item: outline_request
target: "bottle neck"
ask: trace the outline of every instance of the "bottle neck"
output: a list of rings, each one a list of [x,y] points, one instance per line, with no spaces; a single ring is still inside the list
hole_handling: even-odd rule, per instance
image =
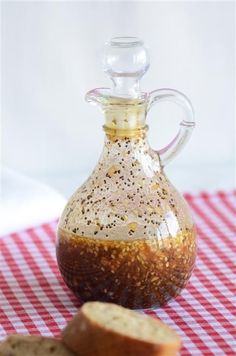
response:
[[[147,102],[144,98],[138,99],[127,99],[123,98],[113,97],[109,101],[103,108],[105,116],[105,124],[104,128],[106,132],[110,131],[112,135],[127,136],[134,136],[139,135],[140,131],[146,128],[145,122],[147,109]]]

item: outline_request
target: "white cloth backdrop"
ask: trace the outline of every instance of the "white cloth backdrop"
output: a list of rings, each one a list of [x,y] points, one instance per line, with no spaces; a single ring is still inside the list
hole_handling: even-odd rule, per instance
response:
[[[195,107],[197,126],[192,138],[182,154],[166,169],[171,179],[181,190],[190,190],[230,188],[234,185],[234,140],[235,58],[235,2],[206,2],[202,1],[190,2],[128,2],[122,1],[52,2],[2,2],[2,74],[3,162],[10,167],[34,178],[49,184],[68,197],[93,168],[97,161],[103,145],[102,116],[97,107],[90,107],[84,100],[85,93],[92,88],[102,86],[110,86],[110,81],[102,71],[99,56],[99,51],[105,41],[114,36],[137,36],[143,39],[150,49],[151,67],[142,82],[142,90],[147,91],[163,87],[177,88],[188,95]],[[168,142],[176,131],[180,114],[174,105],[160,104],[151,111],[148,121],[150,128],[149,135],[152,146],[159,148]]]
[[[63,197],[51,188],[40,182],[8,169],[4,169],[2,172],[2,194],[0,202],[0,237],[12,232],[19,231],[28,227],[31,227],[55,220],[60,214],[66,202],[65,198]]]

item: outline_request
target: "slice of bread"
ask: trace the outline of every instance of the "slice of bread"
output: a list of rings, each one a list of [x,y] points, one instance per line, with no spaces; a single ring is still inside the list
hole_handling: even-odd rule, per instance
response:
[[[44,337],[38,336],[11,335],[10,334],[0,345],[0,356],[36,356],[34,355],[41,356],[72,356],[75,354],[68,350],[66,346],[63,345],[61,341],[51,338]]]
[[[177,354],[181,346],[181,341],[179,336],[169,327],[160,321],[149,316],[145,316],[117,305],[109,303],[93,302],[88,302],[83,305],[79,311],[69,323],[62,333],[63,342],[75,352],[78,356],[172,356]]]

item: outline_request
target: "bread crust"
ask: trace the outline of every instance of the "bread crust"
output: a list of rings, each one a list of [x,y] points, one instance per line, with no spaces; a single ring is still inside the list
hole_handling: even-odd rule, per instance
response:
[[[63,342],[67,345],[79,356],[172,356],[176,355],[179,350],[181,345],[180,338],[176,337],[169,343],[156,343],[143,340],[120,333],[109,328],[96,321],[89,318],[84,307],[83,306],[80,310],[69,323],[62,333]],[[162,323],[158,321],[161,327]]]
[[[75,354],[67,348],[61,341],[53,338],[38,336],[21,335],[17,334],[12,334],[7,337],[0,345],[0,356],[30,356],[36,355],[39,356],[72,356]]]

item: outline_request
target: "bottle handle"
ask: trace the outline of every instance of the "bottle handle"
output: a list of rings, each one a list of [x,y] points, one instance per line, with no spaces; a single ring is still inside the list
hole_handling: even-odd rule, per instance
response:
[[[180,122],[180,126],[179,130],[177,134],[171,142],[163,148],[156,151],[160,158],[162,166],[164,166],[170,162],[182,149],[185,145],[189,139],[195,126],[194,111],[191,103],[189,99],[182,93],[176,90],[170,89],[159,89],[153,91],[149,93],[149,101],[147,111],[156,103],[162,102],[166,101],[173,102],[180,106],[184,112],[185,118]]]

